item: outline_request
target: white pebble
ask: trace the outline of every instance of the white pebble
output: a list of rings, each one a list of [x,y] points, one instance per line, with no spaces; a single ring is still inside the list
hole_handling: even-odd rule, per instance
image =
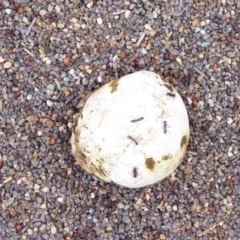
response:
[[[61,127],[60,125],[59,130],[61,133],[64,129],[64,127],[62,126]]]
[[[49,58],[46,62],[47,65],[50,65],[51,64],[51,60]]]
[[[214,107],[214,103],[212,99],[208,99],[207,101],[209,106],[212,107]]]
[[[232,152],[228,152],[228,157],[232,157],[233,155],[233,153]]]
[[[38,136],[42,136],[42,131],[39,131],[37,132]]]
[[[192,105],[192,99],[188,97],[187,98],[188,105]]]
[[[142,56],[143,55],[147,54],[147,50],[145,48],[141,48],[140,53],[141,51]]]
[[[156,11],[153,11],[153,17],[154,19],[158,17],[158,15]]]
[[[95,194],[93,193],[91,193],[91,198],[95,198]]]
[[[90,1],[87,5],[88,8],[91,8],[93,5],[93,1]]]
[[[52,226],[51,229],[51,233],[54,234],[55,234],[57,230],[55,226]]]
[[[28,192],[26,193],[24,194],[26,195],[24,195],[26,199],[29,199],[30,197],[30,193]]]
[[[230,126],[233,122],[233,119],[231,118],[229,118],[227,122]]]
[[[58,202],[62,203],[64,199],[59,197],[58,200]]]
[[[150,36],[154,36],[156,33],[156,32],[149,24],[145,24],[145,26],[144,26],[146,30],[148,30],[150,34]]]
[[[30,94],[27,95],[27,100],[31,100],[32,99],[32,95]]]
[[[102,75],[99,75],[98,80],[98,81],[100,84],[103,80],[101,76]]]
[[[74,75],[75,71],[74,69],[71,69],[69,72],[70,75]]]
[[[6,9],[5,12],[9,15],[11,13],[11,9]]]
[[[197,187],[199,185],[197,183],[193,182],[192,185],[193,187]]]
[[[97,22],[100,26],[102,23],[102,18],[97,18]]]
[[[45,192],[49,192],[49,188],[47,187],[45,187],[41,189],[43,190],[41,191]]]
[[[5,62],[4,64],[4,68],[10,68],[12,64],[10,63],[12,62]]]
[[[120,201],[117,205],[117,208],[122,209],[124,208],[124,203],[123,205]]]
[[[22,183],[22,180],[20,179],[18,179],[17,182],[18,185]]]
[[[47,100],[47,106],[51,107],[52,105],[53,107],[53,102],[49,100]]]
[[[204,106],[204,102],[203,101],[199,101],[198,104],[199,107],[203,108]]]
[[[230,81],[225,81],[225,84],[229,86],[231,85]]]
[[[33,233],[32,229],[29,228],[27,231],[29,235],[32,235]]]
[[[196,27],[195,30],[196,33],[200,31],[201,30],[200,27]]]
[[[176,205],[174,205],[172,209],[175,211],[179,210],[178,209]]]
[[[129,18],[131,12],[132,11],[128,10],[126,11],[125,12],[125,17],[126,19]]]
[[[40,188],[40,185],[36,184],[34,184],[34,190],[35,192],[39,192]]]
[[[113,62],[117,62],[119,59],[119,58],[116,54],[112,59]]]
[[[209,115],[207,115],[206,118],[208,121],[212,121],[212,119],[213,119],[211,114]]]
[[[0,55],[0,63],[4,62],[4,57],[3,59]]]
[[[58,4],[55,8],[55,9],[58,14],[61,10],[61,9],[59,5]]]
[[[181,66],[183,65],[182,61],[178,56],[176,59],[177,63]]]
[[[39,11],[39,13],[42,17],[43,16],[47,13],[47,11],[42,9],[42,10]]]

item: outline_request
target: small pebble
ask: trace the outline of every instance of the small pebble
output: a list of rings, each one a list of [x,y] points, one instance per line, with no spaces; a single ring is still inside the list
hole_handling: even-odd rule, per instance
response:
[[[208,42],[202,42],[201,45],[204,49],[205,48],[209,47],[210,43]]]
[[[30,94],[27,95],[27,100],[31,100],[32,99],[32,95]]]
[[[12,10],[10,9],[5,9],[5,11],[9,16],[11,14]]]
[[[53,93],[55,89],[55,86],[52,84],[49,84],[48,87],[48,89],[52,91]]]
[[[49,100],[47,100],[47,106],[52,107],[53,106],[53,102]]]
[[[98,78],[98,82],[101,83],[103,80],[101,76],[99,74]]]
[[[166,238],[167,237],[163,234],[160,234],[160,238],[161,240],[165,240]]]
[[[102,18],[97,18],[97,22],[100,26],[103,22],[102,21]]]
[[[145,27],[145,29],[149,31],[150,35],[153,36],[157,33],[156,32],[149,24],[146,24]]]
[[[228,118],[228,121],[227,121],[230,126],[233,122],[233,119],[232,118]]]
[[[45,123],[48,128],[52,128],[53,124],[53,121],[49,120],[48,119]]]
[[[30,229],[27,229],[28,235],[32,235],[33,233],[32,229],[28,228]]]
[[[51,234],[56,234],[57,230],[55,226],[52,226],[51,229]]]
[[[42,191],[46,193],[47,192],[49,192],[49,188],[48,187],[44,187],[43,189],[42,187]]]
[[[126,10],[125,13],[125,18],[128,19],[130,15],[131,11],[130,10]]]
[[[10,68],[12,64],[10,63],[12,62],[5,62],[3,66],[3,67],[8,69],[9,68]]]

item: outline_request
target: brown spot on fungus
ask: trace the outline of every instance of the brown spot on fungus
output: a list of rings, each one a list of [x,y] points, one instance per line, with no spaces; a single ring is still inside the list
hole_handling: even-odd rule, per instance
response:
[[[112,80],[109,84],[109,85],[111,89],[111,93],[115,93],[113,92],[117,91],[118,84],[118,80]]]
[[[172,155],[169,154],[167,155],[162,156],[162,159],[166,161],[167,160],[172,158]]]
[[[174,89],[170,84],[166,83],[163,85],[171,91],[171,92],[175,90]]]
[[[181,149],[187,142],[187,137],[185,136],[183,136],[181,140]]]
[[[154,158],[147,158],[145,163],[148,169],[153,170],[155,163],[156,162],[152,159]]]

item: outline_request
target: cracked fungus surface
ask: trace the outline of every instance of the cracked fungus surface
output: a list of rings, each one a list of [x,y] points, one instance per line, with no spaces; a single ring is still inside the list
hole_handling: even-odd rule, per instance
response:
[[[141,71],[123,77],[106,84],[90,96],[81,112],[77,117],[72,136],[72,149],[74,157],[83,169],[103,180],[108,182],[112,181],[120,185],[132,188],[136,188],[141,187],[155,183],[163,179],[173,172],[183,160],[187,147],[189,139],[189,126],[187,113],[183,102],[180,96],[170,84],[163,81],[159,75],[148,71]]]

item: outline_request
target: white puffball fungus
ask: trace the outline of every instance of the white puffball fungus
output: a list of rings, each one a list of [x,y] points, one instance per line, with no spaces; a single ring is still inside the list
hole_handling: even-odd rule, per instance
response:
[[[73,154],[78,164],[85,170],[90,173],[107,182],[113,182],[120,185],[131,188],[138,188],[153,184],[163,179],[168,176],[177,168],[184,158],[189,139],[189,125],[187,112],[184,104],[180,96],[174,88],[168,83],[163,81],[159,75],[149,71],[142,70],[125,76],[106,84],[92,94],[88,99],[81,112],[76,117],[71,140]]]

